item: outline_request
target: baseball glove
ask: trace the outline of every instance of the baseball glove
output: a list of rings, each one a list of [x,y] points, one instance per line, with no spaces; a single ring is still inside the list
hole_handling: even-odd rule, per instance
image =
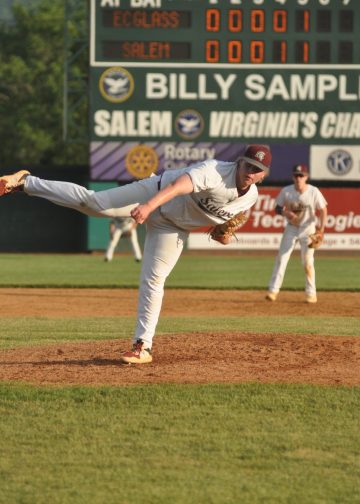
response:
[[[324,234],[322,231],[318,230],[316,230],[314,234],[309,235],[309,242],[308,247],[310,248],[317,249],[321,246],[323,242]]]
[[[244,212],[240,212],[227,221],[221,224],[219,224],[212,228],[209,232],[211,239],[215,240],[224,245],[230,244],[232,238],[235,234],[236,229],[242,225],[247,221],[248,217]]]

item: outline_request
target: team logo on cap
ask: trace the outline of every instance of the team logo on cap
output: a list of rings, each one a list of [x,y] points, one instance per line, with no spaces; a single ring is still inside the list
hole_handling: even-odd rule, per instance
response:
[[[258,160],[263,161],[265,157],[266,154],[262,151],[258,151],[255,155],[254,157],[260,159]]]
[[[134,80],[131,74],[126,70],[120,67],[112,67],[105,70],[102,74],[99,81],[99,88],[102,95],[108,101],[115,103],[120,103],[128,99],[132,95],[134,88]]]
[[[352,157],[349,152],[341,149],[337,149],[339,150],[332,151],[329,155],[327,159],[327,166],[331,173],[335,175],[342,176],[348,174],[351,170],[353,165],[353,161]]]

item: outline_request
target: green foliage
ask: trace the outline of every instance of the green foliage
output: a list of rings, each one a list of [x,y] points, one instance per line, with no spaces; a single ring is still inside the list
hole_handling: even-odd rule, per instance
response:
[[[0,384],[0,473],[1,477],[0,502],[48,503],[135,504],[200,504],[313,503],[354,503],[360,500],[358,456],[360,448],[358,432],[359,425],[360,389],[280,385],[192,386],[165,385],[113,388],[36,388],[27,386]]]
[[[64,61],[64,0],[39,0],[38,2],[14,6],[14,24],[0,26],[0,109],[1,113],[0,134],[2,141],[1,165],[50,164],[85,164],[87,160],[87,145],[66,145],[62,140]],[[79,114],[77,120],[87,123],[86,107],[83,115]]]

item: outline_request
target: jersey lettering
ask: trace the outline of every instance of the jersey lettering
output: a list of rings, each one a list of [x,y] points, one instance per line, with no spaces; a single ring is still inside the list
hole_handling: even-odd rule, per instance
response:
[[[207,213],[208,213],[217,217],[223,218],[224,220],[228,220],[234,216],[234,213],[228,211],[223,208],[218,206],[213,202],[212,202],[210,198],[203,198],[198,201],[198,205],[201,209]]]

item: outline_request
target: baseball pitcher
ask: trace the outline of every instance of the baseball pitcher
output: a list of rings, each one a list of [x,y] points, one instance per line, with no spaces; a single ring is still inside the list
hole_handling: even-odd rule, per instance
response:
[[[165,171],[162,175],[156,175],[119,187],[99,192],[95,192],[72,183],[44,180],[31,175],[26,171],[21,171],[11,175],[0,177],[0,196],[9,194],[22,190],[30,196],[42,197],[56,204],[74,209],[88,215],[102,217],[132,217],[139,224],[146,222],[147,231],[144,248],[138,302],[138,314],[132,349],[122,354],[120,360],[124,363],[148,363],[152,361],[152,343],[161,308],[165,281],[177,262],[190,231],[200,227],[211,227],[211,237],[225,245],[230,241],[235,228],[242,220],[242,215],[254,205],[258,197],[257,183],[261,182],[269,171],[271,160],[271,152],[267,146],[259,145],[249,145],[242,156],[235,161],[227,162],[214,159],[205,160],[181,169]]]

